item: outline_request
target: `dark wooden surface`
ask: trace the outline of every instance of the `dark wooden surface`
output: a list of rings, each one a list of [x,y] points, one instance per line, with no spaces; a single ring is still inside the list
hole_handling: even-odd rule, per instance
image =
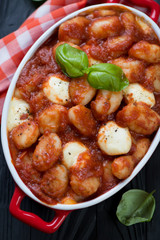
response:
[[[57,232],[53,234],[46,234],[30,227],[11,216],[9,212],[9,206],[14,190],[14,183],[5,161],[1,145],[0,142],[0,240],[36,240],[34,239],[43,240],[160,240],[160,145],[159,145],[147,164],[140,173],[136,176],[132,182],[115,195],[107,200],[95,206],[81,210],[74,211],[70,214]],[[135,188],[142,189],[151,192],[154,188],[156,191],[154,195],[156,200],[156,210],[151,222],[147,223],[142,223],[127,227],[118,222],[116,215],[116,209],[122,195],[126,191]],[[33,4],[31,0],[0,0],[0,38],[17,29],[21,24],[36,8],[39,4]],[[50,221],[54,214],[52,210],[40,205],[26,197],[23,201],[22,205],[22,209],[36,213],[45,220]],[[156,1],[160,3],[160,0]]]

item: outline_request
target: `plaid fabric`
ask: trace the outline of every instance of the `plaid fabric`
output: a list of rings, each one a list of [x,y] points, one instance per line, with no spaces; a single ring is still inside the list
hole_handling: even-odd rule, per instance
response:
[[[28,50],[37,39],[50,27],[56,22],[67,15],[81,8],[85,7],[87,0],[48,0],[32,14],[30,16],[21,26],[18,30],[8,35],[2,39],[0,39],[0,118],[1,116],[2,110],[5,97],[7,89],[18,66],[24,56]]]

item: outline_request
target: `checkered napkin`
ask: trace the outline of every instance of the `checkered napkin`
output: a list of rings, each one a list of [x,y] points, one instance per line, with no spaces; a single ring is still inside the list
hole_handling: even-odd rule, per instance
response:
[[[21,26],[18,30],[8,35],[2,39],[0,39],[0,118],[2,111],[3,105],[7,89],[18,66],[24,56],[28,50],[37,39],[50,27],[56,22],[67,15],[81,8],[85,7],[87,0],[48,0],[31,15]]]

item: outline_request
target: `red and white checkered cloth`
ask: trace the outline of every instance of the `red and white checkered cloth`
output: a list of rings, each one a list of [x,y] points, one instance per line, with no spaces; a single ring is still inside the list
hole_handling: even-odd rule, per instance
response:
[[[87,0],[48,0],[31,15],[21,26],[18,30],[8,35],[2,39],[0,39],[0,118],[2,111],[3,105],[7,89],[18,66],[24,56],[28,50],[37,39],[50,27],[56,22],[65,16],[81,8],[85,7]]]

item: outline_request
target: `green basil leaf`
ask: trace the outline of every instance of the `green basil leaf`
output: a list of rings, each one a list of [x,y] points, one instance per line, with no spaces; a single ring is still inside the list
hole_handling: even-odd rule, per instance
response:
[[[125,225],[128,226],[132,225],[136,223],[143,222],[149,222],[152,218],[153,214],[155,210],[155,200],[152,194],[156,191],[154,191],[150,193],[148,193],[142,190],[137,189],[133,189],[128,191],[122,195],[122,198],[117,208],[117,210],[116,214],[120,222]]]
[[[57,62],[60,66],[62,70],[67,76],[75,78],[75,77],[79,77],[84,75],[85,71],[88,67],[88,59],[87,54],[83,51],[73,47],[66,43],[57,47],[56,52],[56,60]]]
[[[87,74],[88,72],[88,81],[91,86],[97,89],[105,89],[111,91],[120,91],[127,87],[129,84],[129,82],[121,68],[113,64],[106,63],[102,63],[100,64],[94,65],[87,69],[86,72]]]

